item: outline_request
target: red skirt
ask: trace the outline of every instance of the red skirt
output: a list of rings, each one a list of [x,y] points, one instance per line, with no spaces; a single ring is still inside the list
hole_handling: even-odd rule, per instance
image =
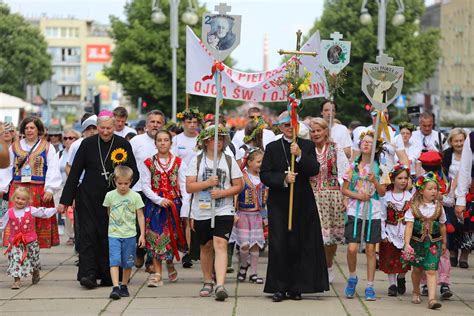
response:
[[[56,214],[50,218],[35,218],[35,226],[40,248],[50,248],[59,245],[59,234]],[[42,198],[44,194],[44,185],[42,184],[22,183],[12,182],[10,190],[9,207],[13,207],[13,193],[19,186],[27,188],[31,195],[32,200],[30,205],[36,207],[54,207],[54,201],[52,200],[47,203],[42,202]],[[3,246],[8,246],[9,242],[8,243],[10,232],[7,226],[4,232]]]
[[[388,242],[381,242],[379,250],[379,264],[380,270],[387,274],[406,273],[410,267],[403,268],[401,260],[401,249],[396,248],[392,243]]]

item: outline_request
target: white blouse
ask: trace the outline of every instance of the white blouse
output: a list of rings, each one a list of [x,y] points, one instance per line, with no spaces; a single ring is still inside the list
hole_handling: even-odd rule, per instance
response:
[[[42,218],[49,218],[53,216],[53,215],[57,213],[57,209],[56,208],[34,207],[25,207],[27,208],[19,209],[20,210],[14,209],[14,211],[15,217],[20,218],[20,219],[24,217],[25,213],[31,210],[31,212],[32,216]],[[7,224],[8,224],[9,219],[9,215],[7,211],[0,220],[0,231],[5,229]]]

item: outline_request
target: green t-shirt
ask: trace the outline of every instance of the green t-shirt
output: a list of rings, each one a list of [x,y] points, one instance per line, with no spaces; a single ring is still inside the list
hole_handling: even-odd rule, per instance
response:
[[[136,237],[136,211],[144,207],[144,204],[139,194],[131,190],[126,195],[121,195],[116,189],[107,193],[102,206],[110,208],[108,232],[108,237],[123,238]]]

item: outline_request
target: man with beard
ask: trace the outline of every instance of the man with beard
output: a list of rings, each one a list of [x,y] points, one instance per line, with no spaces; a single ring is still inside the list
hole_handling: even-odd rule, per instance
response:
[[[161,129],[165,122],[165,116],[163,112],[159,110],[154,110],[147,113],[146,117],[145,132],[132,138],[130,142],[137,164],[139,172],[144,167],[143,162],[148,158],[154,156],[157,152],[154,139],[157,132]],[[137,247],[137,256],[135,260],[135,265],[138,269],[143,266],[146,252],[144,248]],[[141,181],[138,181],[132,189],[136,192],[140,194],[144,203],[146,204],[146,197],[142,191]],[[141,235],[137,224],[137,236]]]
[[[269,226],[269,251],[267,275],[264,292],[273,294],[273,302],[279,302],[288,297],[294,300],[301,300],[301,294],[321,292],[329,290],[328,274],[319,217],[309,178],[314,176],[320,171],[314,144],[310,141],[299,138],[292,144],[293,129],[291,125],[289,113],[285,111],[279,117],[278,125],[283,134],[282,138],[267,145],[262,163],[260,175],[261,181],[270,188],[267,202]],[[290,183],[294,183],[292,230],[288,231]],[[292,153],[296,156],[294,173],[289,170]]]
[[[63,191],[58,208],[59,212],[64,212],[66,206],[70,206],[75,198],[76,204],[76,213],[80,223],[79,230],[79,268],[77,278],[81,285],[88,288],[97,288],[97,279],[101,279],[101,286],[112,286],[109,268],[108,255],[108,218],[107,209],[102,206],[106,193],[114,189],[112,175],[116,165],[126,165],[134,171],[132,184],[137,183],[139,175],[131,146],[124,138],[114,134],[114,121],[113,114],[108,111],[102,111],[97,120],[99,134],[83,140],[76,155]],[[84,178],[79,185],[79,180],[84,170]]]

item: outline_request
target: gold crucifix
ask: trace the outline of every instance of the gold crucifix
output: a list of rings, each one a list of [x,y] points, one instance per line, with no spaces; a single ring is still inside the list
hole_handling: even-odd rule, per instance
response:
[[[301,41],[302,33],[299,29],[296,33],[297,36],[296,49],[295,51],[286,51],[281,49],[277,52],[281,55],[293,55],[297,58],[302,55],[304,55],[316,57],[318,53],[316,52],[304,52],[300,51],[301,47]],[[290,183],[289,211],[288,224],[288,230],[292,232],[293,208],[294,186],[294,183]],[[294,172],[295,168],[295,155],[291,154],[291,168],[285,173]],[[292,126],[293,130],[292,143],[296,143],[297,134],[296,129],[297,131],[297,126]],[[299,76],[299,59],[296,62],[296,72]],[[288,95],[291,94],[289,90]],[[290,110],[289,115],[291,116]]]

